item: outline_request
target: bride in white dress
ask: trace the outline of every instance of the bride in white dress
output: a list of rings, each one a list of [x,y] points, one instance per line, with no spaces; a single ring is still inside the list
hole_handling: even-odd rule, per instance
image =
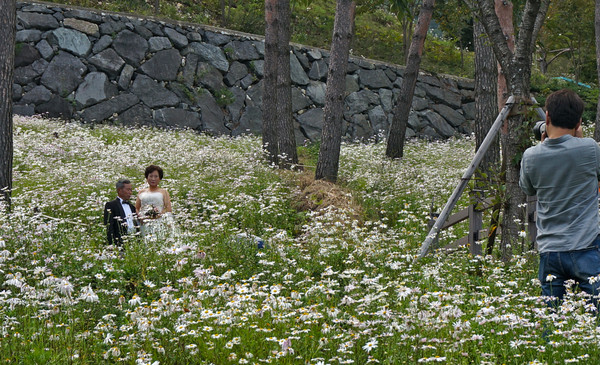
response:
[[[157,238],[165,238],[174,231],[174,226],[170,196],[167,190],[158,186],[164,175],[163,169],[155,165],[150,165],[145,170],[145,176],[149,187],[141,190],[138,195],[135,206],[137,215],[142,223],[141,228],[142,236],[148,239]]]

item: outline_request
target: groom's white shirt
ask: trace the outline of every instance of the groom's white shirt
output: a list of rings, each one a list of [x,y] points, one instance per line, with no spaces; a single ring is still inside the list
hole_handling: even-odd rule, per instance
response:
[[[120,202],[122,207],[125,214],[126,219],[128,228],[128,232],[132,233],[135,229],[135,227],[133,219],[133,213],[129,204],[125,203],[124,200],[119,197]]]

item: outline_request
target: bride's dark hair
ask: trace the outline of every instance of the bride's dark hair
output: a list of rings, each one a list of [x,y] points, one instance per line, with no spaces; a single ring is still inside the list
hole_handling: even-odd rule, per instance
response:
[[[161,180],[163,179],[164,173],[162,168],[156,165],[149,165],[145,170],[145,177],[147,178],[149,174],[150,174],[155,171],[157,171]]]

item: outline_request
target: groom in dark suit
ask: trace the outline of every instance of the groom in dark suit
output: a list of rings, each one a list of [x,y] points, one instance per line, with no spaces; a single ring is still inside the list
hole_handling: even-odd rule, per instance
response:
[[[121,179],[117,181],[116,186],[118,196],[116,199],[106,203],[104,210],[104,223],[107,228],[107,239],[109,244],[113,244],[121,247],[123,243],[122,235],[131,234],[136,232],[138,227],[137,220],[135,216],[136,211],[134,206],[129,201],[132,194],[132,186],[130,181],[126,179]]]

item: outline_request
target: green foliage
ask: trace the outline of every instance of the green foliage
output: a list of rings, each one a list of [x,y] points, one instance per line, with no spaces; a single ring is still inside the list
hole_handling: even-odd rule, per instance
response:
[[[226,88],[225,88],[214,91],[214,96],[218,105],[222,107],[229,105],[235,102],[235,97],[233,93],[233,92]]]
[[[541,106],[545,105],[546,96],[555,91],[565,88],[573,90],[581,97],[585,104],[584,112],[582,118],[584,122],[594,122],[596,119],[596,108],[599,96],[599,89],[594,83],[588,87],[581,85],[576,82],[554,77],[546,77],[538,73],[532,75],[531,89],[536,95],[536,99]]]

